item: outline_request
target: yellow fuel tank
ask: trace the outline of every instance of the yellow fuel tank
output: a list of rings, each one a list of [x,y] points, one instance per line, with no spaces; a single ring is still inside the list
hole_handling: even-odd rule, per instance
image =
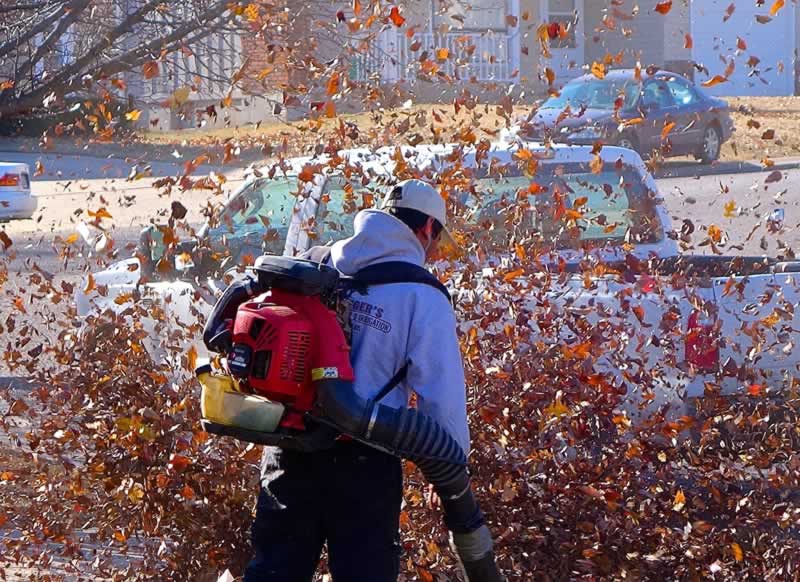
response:
[[[243,393],[237,390],[238,386],[231,376],[212,373],[211,365],[205,365],[197,368],[196,375],[202,387],[201,402],[201,414],[205,420],[224,425],[262,432],[274,432],[277,428],[284,413],[285,409],[284,405],[260,396]]]

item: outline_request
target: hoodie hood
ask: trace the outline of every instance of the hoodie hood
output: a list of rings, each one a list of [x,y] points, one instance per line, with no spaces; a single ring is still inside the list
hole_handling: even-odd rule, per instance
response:
[[[331,249],[331,257],[334,267],[345,275],[353,275],[361,269],[370,265],[390,261],[401,261],[423,266],[425,261],[425,253],[422,245],[408,226],[393,216],[380,210],[368,209],[357,213],[354,222],[354,236],[334,243]]]

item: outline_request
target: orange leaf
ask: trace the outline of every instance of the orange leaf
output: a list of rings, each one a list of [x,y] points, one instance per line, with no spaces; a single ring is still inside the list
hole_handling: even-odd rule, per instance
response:
[[[393,24],[397,27],[402,27],[406,20],[400,13],[398,7],[394,6],[390,12],[390,18]]]
[[[436,56],[437,60],[444,61],[448,59],[449,57],[449,49],[447,48],[438,48],[436,51]]]
[[[86,287],[84,289],[84,293],[87,294],[91,292],[95,289],[96,289],[96,284],[93,275],[90,273],[88,276]]]
[[[640,124],[643,123],[644,119],[640,117],[636,118],[634,118],[627,120],[623,122],[623,126],[627,127]]]
[[[716,243],[721,242],[722,238],[722,230],[717,226],[712,224],[708,228],[708,235],[711,240]]]
[[[515,279],[524,274],[524,270],[522,269],[517,269],[505,274],[503,278],[504,282],[509,282]]]
[[[655,10],[659,13],[663,15],[667,14],[671,11],[673,2],[670,0],[666,0],[661,2],[657,3]]]
[[[785,0],[775,0],[770,10],[770,15],[772,16],[776,16],[780,10],[784,7],[785,3]]]
[[[685,42],[684,47],[685,49],[689,49],[693,48],[693,39],[691,35],[687,33],[686,35],[685,33]]]
[[[715,75],[714,77],[702,83],[702,87],[712,87],[728,81],[726,77],[719,75]]]
[[[555,72],[550,68],[548,67],[546,68],[545,69],[545,76],[547,80],[549,85],[551,85],[554,83],[556,76]]]
[[[734,218],[736,215],[736,202],[731,200],[724,204],[724,210],[724,214],[723,214],[725,218]]]
[[[676,124],[674,123],[676,122],[670,122],[666,124],[662,130],[661,135],[661,139],[664,140],[674,128]]]
[[[97,212],[89,211],[87,212],[89,216],[98,220],[105,218],[109,219],[113,218],[111,214],[107,211],[105,207],[101,207]]]
[[[339,92],[339,82],[340,76],[338,71],[336,71],[330,76],[332,77],[328,80],[327,87],[327,95],[332,96]]]
[[[747,386],[747,393],[751,396],[761,396],[763,393],[763,386],[759,384],[751,384]]]
[[[740,37],[737,37],[737,48],[742,51],[748,50],[747,49],[747,45],[745,41],[745,40]]]
[[[196,348],[193,344],[189,349],[187,353],[187,367],[189,371],[193,372],[197,367],[197,361],[198,353]]]
[[[45,168],[41,160],[36,160],[35,163],[35,170],[34,177],[37,177],[43,175],[45,171]]]
[[[356,16],[359,16],[361,12],[361,4],[359,0],[354,0],[353,5],[353,11]]]
[[[124,543],[127,539],[127,537],[122,531],[118,530],[113,534],[114,539],[121,543]]]
[[[743,561],[744,556],[743,551],[741,547],[738,543],[734,542],[731,545],[731,549],[734,557],[737,562]],[[781,4],[783,4],[782,0],[781,0]]]
[[[606,68],[604,64],[594,61],[591,67],[591,72],[596,78],[600,79],[604,79],[606,75]]]
[[[159,74],[159,66],[158,62],[154,61],[149,61],[143,65],[142,71],[144,78],[148,80],[157,77]]]
[[[600,174],[603,169],[603,160],[599,155],[595,155],[590,164],[590,168],[593,174]]]
[[[673,507],[673,511],[679,511],[685,506],[686,500],[685,494],[679,489],[674,498]]]
[[[127,121],[137,121],[141,115],[141,111],[139,110],[132,110],[124,114]]]
[[[327,118],[332,118],[336,117],[336,107],[333,101],[330,100],[326,102],[324,111]]]

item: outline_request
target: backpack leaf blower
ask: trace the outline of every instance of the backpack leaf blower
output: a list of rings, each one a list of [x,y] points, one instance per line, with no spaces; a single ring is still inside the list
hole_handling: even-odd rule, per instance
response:
[[[494,582],[502,579],[493,560],[492,539],[471,489],[465,453],[452,436],[431,417],[411,408],[394,408],[360,397],[353,388],[354,375],[350,362],[350,349],[334,309],[339,305],[343,287],[350,285],[335,269],[307,260],[270,256],[259,258],[253,277],[231,284],[215,306],[202,335],[208,349],[226,355],[229,374],[214,374],[209,366],[200,367],[196,372],[202,386],[202,425],[207,432],[256,443],[303,451],[329,448],[342,433],[367,445],[414,462],[439,495],[454,545],[471,582]],[[410,280],[399,268],[396,280],[383,273],[380,284]]]

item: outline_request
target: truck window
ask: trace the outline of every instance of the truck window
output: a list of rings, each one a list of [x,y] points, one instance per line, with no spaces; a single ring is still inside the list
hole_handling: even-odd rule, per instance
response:
[[[350,181],[342,176],[332,176],[327,179],[318,209],[316,222],[319,238],[316,244],[323,244],[352,236],[354,232],[353,221],[357,212],[362,209],[379,205],[379,201],[372,192],[360,186],[359,181]]]

